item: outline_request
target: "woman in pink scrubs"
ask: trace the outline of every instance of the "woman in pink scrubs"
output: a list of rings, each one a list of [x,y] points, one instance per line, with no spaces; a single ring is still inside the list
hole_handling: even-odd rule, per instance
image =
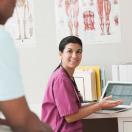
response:
[[[42,112],[41,119],[42,121],[47,123],[52,127],[53,131],[54,132],[83,132],[83,125],[82,127],[81,119],[99,110],[106,108],[110,108],[120,104],[121,102],[120,100],[114,101],[111,100],[111,97],[108,97],[102,100],[102,101],[89,106],[81,106],[81,101],[82,99],[78,90],[76,84],[74,80],[73,75],[75,68],[79,65],[82,58],[82,44],[81,40],[77,37],[73,36],[68,36],[61,40],[60,44],[59,45],[59,53],[61,58],[61,62],[60,64],[55,70],[52,74],[49,80],[45,94],[42,106]]]

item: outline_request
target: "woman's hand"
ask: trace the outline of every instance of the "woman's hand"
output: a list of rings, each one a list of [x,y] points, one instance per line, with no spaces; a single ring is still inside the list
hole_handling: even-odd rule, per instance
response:
[[[112,100],[112,96],[110,96],[103,98],[99,103],[99,104],[102,110],[103,109],[110,109],[111,108],[119,105],[122,104],[123,100]]]

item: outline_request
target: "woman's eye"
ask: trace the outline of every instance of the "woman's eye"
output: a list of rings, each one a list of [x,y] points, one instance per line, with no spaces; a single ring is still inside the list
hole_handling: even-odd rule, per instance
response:
[[[66,52],[71,53],[72,53],[72,50],[69,50]]]
[[[76,54],[81,54],[83,52],[80,50],[76,52],[78,53]]]

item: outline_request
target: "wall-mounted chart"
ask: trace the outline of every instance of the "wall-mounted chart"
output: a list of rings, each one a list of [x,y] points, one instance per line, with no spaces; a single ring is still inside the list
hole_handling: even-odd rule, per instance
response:
[[[35,43],[35,33],[34,20],[33,5],[33,1],[31,0],[17,0],[16,7],[14,11],[14,13],[12,17],[10,18],[6,24],[6,29],[11,33],[13,37],[16,41],[16,45],[19,47],[28,46],[33,46]]]
[[[105,43],[103,44],[112,43],[119,43],[121,40],[120,24],[120,20],[119,1],[117,0],[56,0],[55,4],[56,20],[56,24],[57,42],[58,42],[64,37],[70,35],[72,35],[79,36],[85,44],[98,44]]]

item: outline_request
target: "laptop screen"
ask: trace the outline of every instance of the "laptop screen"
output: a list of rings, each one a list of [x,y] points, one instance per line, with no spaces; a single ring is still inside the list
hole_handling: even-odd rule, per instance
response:
[[[108,84],[105,90],[106,90],[104,94],[104,97],[111,95],[112,95],[112,99],[114,100],[118,99],[122,99],[123,100],[123,104],[121,105],[130,105],[132,101],[132,82],[131,84],[129,83],[108,83]]]

